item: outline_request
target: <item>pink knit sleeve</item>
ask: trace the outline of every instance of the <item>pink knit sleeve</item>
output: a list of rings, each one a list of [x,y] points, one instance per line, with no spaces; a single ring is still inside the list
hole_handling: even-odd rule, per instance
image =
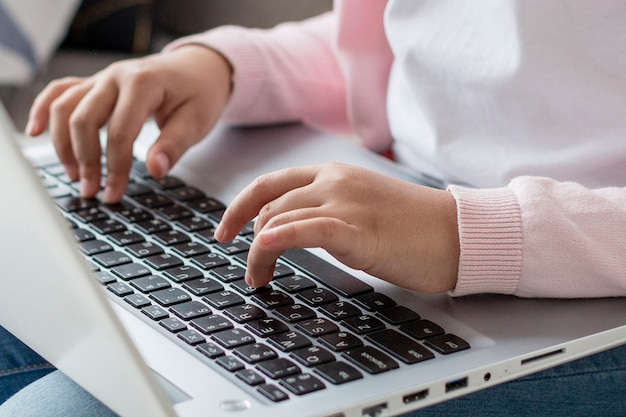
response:
[[[337,19],[334,13],[330,12],[301,22],[284,23],[270,30],[253,29],[231,26],[225,26],[200,34],[179,39],[166,47],[165,51],[187,44],[201,44],[219,51],[229,60],[234,69],[232,95],[222,119],[225,123],[251,125],[295,121],[301,121],[315,128],[331,132],[346,133],[351,130],[346,113],[346,97],[344,80],[337,59],[334,41]]]
[[[458,280],[453,296],[484,292],[513,294],[524,297],[557,297],[561,298],[620,296],[626,295],[626,241],[623,234],[626,229],[626,188],[589,189],[575,183],[559,182],[547,178],[521,177],[512,181],[509,186],[498,189],[475,190],[453,186],[449,188],[457,200],[461,251]]]

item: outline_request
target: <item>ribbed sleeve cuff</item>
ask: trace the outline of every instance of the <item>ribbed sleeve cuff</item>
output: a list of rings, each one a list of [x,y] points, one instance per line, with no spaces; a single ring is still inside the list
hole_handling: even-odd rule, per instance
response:
[[[259,58],[259,50],[255,47],[254,36],[255,30],[232,26],[224,26],[202,33],[181,38],[169,44],[164,49],[164,53],[182,46],[193,44],[206,46],[217,51],[227,59],[233,68],[233,90],[227,106],[222,115],[222,120],[227,123],[237,123],[236,117],[230,115],[245,114],[251,102],[250,97],[256,96],[266,76],[265,68],[261,64],[263,60]]]
[[[456,199],[458,215],[460,250],[459,268],[457,285],[450,295],[459,296],[480,293],[490,293],[513,294],[518,287],[522,266],[522,229],[520,207],[515,195],[509,188],[485,189],[471,189],[451,185],[448,189]]]

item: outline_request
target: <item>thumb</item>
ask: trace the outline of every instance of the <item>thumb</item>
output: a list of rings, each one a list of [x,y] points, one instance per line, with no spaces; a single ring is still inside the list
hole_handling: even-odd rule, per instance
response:
[[[146,165],[150,173],[156,178],[160,178],[168,174],[172,167],[183,155],[189,148],[198,142],[208,134],[214,123],[201,122],[202,117],[196,117],[195,112],[189,104],[182,106],[170,115],[164,122],[160,124],[161,132],[158,139],[152,146],[148,152],[146,159]]]

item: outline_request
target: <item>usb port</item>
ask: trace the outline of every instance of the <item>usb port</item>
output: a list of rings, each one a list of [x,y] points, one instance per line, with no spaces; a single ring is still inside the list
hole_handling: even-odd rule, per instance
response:
[[[421,400],[427,397],[429,393],[429,389],[425,389],[417,392],[408,394],[403,396],[403,404],[407,404]]]
[[[463,388],[468,386],[468,379],[469,378],[466,377],[459,379],[448,382],[445,386],[445,392],[449,392]]]

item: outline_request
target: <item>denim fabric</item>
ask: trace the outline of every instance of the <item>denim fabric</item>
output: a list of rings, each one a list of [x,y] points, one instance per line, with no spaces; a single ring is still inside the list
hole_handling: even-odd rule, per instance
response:
[[[0,326],[0,404],[23,387],[53,371],[53,366]]]
[[[478,392],[408,414],[403,417],[482,416],[540,416],[563,417],[626,416],[626,345],[619,347]],[[22,387],[26,387],[0,406],[0,417],[27,417],[36,416],[63,417],[71,415],[79,415],[85,417],[113,417],[112,412],[59,371],[55,371],[33,383],[28,383],[53,370],[50,365],[0,327],[0,393],[5,397]]]

